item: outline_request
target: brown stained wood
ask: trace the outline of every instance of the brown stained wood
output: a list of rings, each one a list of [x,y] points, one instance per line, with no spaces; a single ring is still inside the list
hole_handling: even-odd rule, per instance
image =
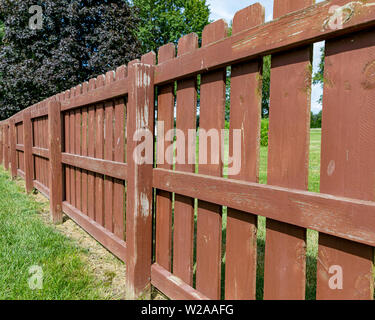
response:
[[[25,110],[23,113],[23,132],[24,154],[24,166],[25,180],[26,190],[29,194],[33,189],[33,166],[32,143],[32,130],[31,115],[29,110]]]
[[[375,51],[375,40],[372,30],[355,34],[339,39],[326,42],[325,75],[325,80],[323,103],[322,145],[321,166],[321,192],[341,196],[365,200],[374,201],[375,197],[374,187],[375,169],[375,131],[374,114],[375,108],[374,79]],[[357,299],[373,299],[373,247],[343,240],[320,233],[319,238],[319,246],[317,276],[317,299],[332,299],[336,300]],[[329,282],[334,273],[330,268],[335,265],[342,267],[343,290],[330,288]],[[364,213],[362,209],[357,209],[352,213],[359,216]],[[369,220],[363,220],[363,224],[369,224]]]
[[[221,253],[222,231],[222,207],[217,204],[199,201],[198,206],[197,231],[197,250],[196,289],[211,299],[220,299],[221,283]],[[203,150],[202,135],[202,130],[210,131],[211,129],[218,130],[224,129],[225,107],[226,70],[222,69],[218,71],[206,73],[201,76],[201,86],[200,90],[201,98],[200,103],[199,164],[199,173],[216,176],[221,176],[223,167],[220,159],[218,164],[211,163],[211,143],[207,143],[207,149]],[[226,37],[227,33],[227,25],[222,19],[206,26],[202,34],[202,46],[206,46],[213,42],[220,40]],[[207,164],[201,165],[203,151],[207,153]],[[221,155],[221,146],[213,152]]]
[[[123,96],[128,93],[128,82],[127,78],[124,78],[119,81],[114,82],[111,86],[104,86],[88,90],[90,91],[74,98],[62,101],[62,110],[64,111],[74,109],[79,107],[88,106],[100,102],[102,102]]]
[[[134,154],[135,148],[142,142],[133,140],[134,134],[139,130],[148,130],[153,132],[154,126],[154,66],[147,65],[139,63],[134,63],[129,68],[129,96],[127,112],[128,118],[128,122],[127,133],[129,138],[127,142],[128,177],[127,190],[126,213],[127,211],[126,222],[127,264],[126,273],[127,297],[131,299],[142,297],[146,298],[150,298],[150,279],[152,248],[152,180],[149,178],[152,176],[153,164],[140,164]],[[138,85],[143,82],[142,86]]]
[[[91,219],[86,215],[81,212],[67,202],[63,202],[63,209],[65,213],[86,231],[105,247],[120,259],[126,263],[126,243],[121,239],[115,236],[99,224]]]
[[[3,155],[4,161],[4,166],[5,170],[9,170],[9,126],[7,121],[4,125],[3,129],[4,131],[4,157]]]
[[[309,7],[314,4],[315,0],[274,0],[274,14],[273,12],[274,19],[276,19],[287,14],[297,11],[301,10],[301,9]]]
[[[267,184],[299,189],[307,190],[308,181],[310,123],[311,99],[312,47],[308,46],[293,51],[272,55],[271,65],[270,92],[268,167]],[[272,300],[285,299],[301,300],[305,299],[306,260],[306,229],[288,225],[269,219],[266,223],[266,234],[264,278],[264,299]],[[309,5],[313,4],[314,0],[306,1],[283,0],[274,2],[274,19],[279,18],[278,14],[286,14],[288,9],[292,11],[300,10]],[[285,216],[290,212],[284,212]]]
[[[65,112],[63,115],[64,121],[64,150],[66,153],[70,153],[70,129],[69,112]],[[65,184],[65,200],[70,203],[71,203],[70,184],[70,166],[66,165],[64,166]],[[62,99],[65,99],[65,95],[63,95]],[[61,100],[61,102],[63,101],[65,100]]]
[[[17,160],[16,141],[16,128],[14,120],[10,120],[9,129],[10,150],[10,154],[11,172],[12,178],[16,178],[17,176]]]
[[[88,157],[95,157],[95,106],[89,106],[88,109],[88,142],[87,140],[88,148]],[[95,218],[95,209],[94,205],[95,201],[95,174],[92,172],[88,172],[88,215],[93,221]],[[89,92],[95,89],[96,85],[96,79],[90,79],[89,84]]]
[[[82,147],[81,145],[82,152],[82,156],[87,156],[88,154],[87,134],[88,124],[88,111],[87,107],[83,107],[82,110]],[[82,212],[87,215],[88,213],[88,177],[87,170],[82,170],[82,175],[81,173],[82,179]],[[88,82],[85,82],[82,87],[82,94],[84,94],[88,92]]]
[[[193,264],[194,236],[194,199],[175,194],[174,219],[173,263],[173,274],[192,287],[193,284]],[[176,171],[195,172],[195,157],[196,146],[194,142],[192,146],[188,146],[188,129],[196,130],[197,104],[197,89],[196,78],[177,81],[176,129],[183,133],[184,137],[177,133],[176,147],[177,151],[176,158],[177,156]],[[198,36],[193,33],[180,39],[178,46],[178,56],[194,51],[198,48]],[[185,156],[181,157],[178,150],[184,150]],[[189,164],[189,159],[194,159],[193,164]]]
[[[100,174],[105,175],[122,180],[127,180],[127,165],[124,163],[100,159],[84,156],[79,156],[66,153],[62,153],[62,162],[65,164],[87,170],[87,171],[96,172]]]
[[[76,135],[75,130],[76,132],[75,123],[75,111],[70,111],[69,114],[69,120],[70,126],[69,124],[70,136],[70,153],[75,154],[76,154],[75,145],[75,141]],[[74,167],[70,167],[70,182],[71,202],[72,206],[76,207],[76,171]],[[72,96],[74,96],[74,92],[75,91],[71,90]]]
[[[175,192],[179,194],[224,206],[230,207],[238,210],[262,216],[308,229],[314,230],[364,244],[375,246],[375,203],[371,201],[366,201],[309,192],[236,180],[213,177],[206,175],[177,172],[161,169],[153,169],[153,187],[170,192]],[[288,211],[288,215],[283,214]]]
[[[187,77],[204,71],[218,69],[231,64],[254,58],[303,46],[358,30],[369,28],[375,25],[375,1],[366,2],[343,0],[333,0],[322,2],[303,10],[287,15],[268,23],[247,30],[215,43],[209,46],[201,48],[195,52],[182,56],[157,66],[155,72],[155,84],[157,85]],[[333,16],[329,11],[333,5],[343,6],[351,4],[352,11],[349,19],[343,24],[342,28],[329,28],[328,23]]]
[[[48,132],[49,130],[48,139],[50,157],[49,164],[49,192],[50,212],[54,223],[62,223],[62,199],[63,195],[62,184],[62,169],[61,154],[62,148],[61,144],[62,140],[61,133],[61,117],[60,102],[52,101],[48,105]]]
[[[261,74],[261,60],[256,60],[251,62],[243,63],[232,66],[231,75],[231,94],[229,148],[229,157],[240,157],[240,169],[236,175],[229,175],[230,178],[253,182],[258,182],[259,170],[259,151],[261,104],[262,100],[261,93],[262,89]],[[228,207],[227,215],[226,250],[225,283],[225,298],[229,300],[236,299],[255,299],[256,289],[257,238],[257,216],[248,214]],[[264,22],[264,8],[257,3],[236,13],[233,20],[233,32],[237,33]],[[234,140],[233,130],[241,130],[240,140],[241,154],[234,153]],[[228,165],[234,171],[233,165]]]
[[[44,117],[41,122],[42,122],[42,127],[41,125],[42,133],[42,145],[43,147],[48,149],[48,133],[49,135],[48,128],[48,117]],[[42,162],[42,166],[43,182],[48,188],[49,186],[48,161],[45,159],[43,159]]]
[[[41,192],[45,197],[49,199],[49,190],[45,185],[40,182],[36,180],[33,181],[34,188]]]
[[[76,109],[75,112],[75,154],[80,155],[82,154],[81,147],[81,139],[82,134],[81,130],[82,130],[81,126],[82,120],[82,110],[80,109]],[[76,206],[78,210],[82,211],[82,195],[81,174],[81,169],[77,168],[75,168],[76,180],[75,179],[76,187],[75,185],[76,195]],[[78,96],[82,94],[82,87],[77,85],[75,93],[75,96]]]
[[[115,120],[114,127],[114,160],[121,163],[125,162],[125,156],[126,126],[125,122],[126,114],[125,97],[115,99],[114,106],[114,116]],[[113,211],[113,233],[123,240],[125,240],[125,182],[120,179],[114,179],[113,196],[114,200]],[[115,78],[115,82],[124,79],[127,75],[127,68],[123,65],[116,69]],[[123,180],[127,180],[127,176],[126,178]]]
[[[4,148],[4,134],[3,125],[0,124],[0,164],[3,164]]]
[[[95,135],[96,133],[95,142],[95,158],[103,159],[104,153],[104,105],[101,103],[96,105],[96,124]],[[95,177],[95,221],[99,223],[100,225],[104,226],[104,177],[100,174],[96,174]],[[105,85],[105,79],[103,75],[102,75],[97,78],[96,84],[99,88]]]
[[[189,285],[184,282],[179,278],[169,272],[168,270],[156,263],[151,266],[151,283],[165,294],[171,299],[176,300],[208,300],[208,298],[198,291],[193,288]]]
[[[156,64],[156,56],[155,52],[151,51],[146,54],[142,55],[141,59],[141,63],[145,64],[154,65]]]
[[[124,99],[116,99],[114,106],[115,121],[114,134],[114,160],[121,163],[125,162],[125,131],[125,116],[126,108],[124,103]],[[114,190],[113,192],[114,196],[113,219],[113,231],[115,235],[122,239],[125,239],[125,216],[124,212],[125,206],[125,187],[124,182],[127,178],[123,180],[117,179],[114,180]]]
[[[34,146],[38,148],[39,148],[39,134],[38,123],[39,125],[38,119],[34,119],[33,124],[33,128]],[[39,181],[40,171],[40,161],[39,157],[34,156],[35,172],[35,180],[38,181]]]
[[[156,190],[156,231],[155,258],[157,263],[165,269],[171,272],[172,238],[172,193],[166,192],[162,190]],[[166,151],[170,150],[168,156],[170,161],[173,157],[173,152],[171,146],[172,142],[165,142],[162,144],[160,137],[164,137],[165,133],[174,128],[174,84],[170,84],[158,88],[158,104],[157,119],[162,126],[157,127],[158,132],[157,147],[157,159],[159,159],[157,167],[167,169],[172,169],[171,161],[167,162],[166,156]],[[160,47],[158,55],[158,62],[161,63],[166,61],[175,57],[175,45],[170,43]]]
[[[23,171],[20,169],[17,170],[17,175],[21,177],[23,179],[25,179],[25,175]]]
[[[113,137],[114,137],[114,101],[108,101],[105,105],[105,126],[104,153],[104,159],[108,160],[113,161],[114,141]],[[104,185],[104,227],[111,232],[113,232],[113,190],[114,186],[112,177],[106,175]],[[115,78],[114,72],[113,71],[107,73],[105,78],[107,86],[114,82]]]
[[[40,158],[48,159],[49,157],[49,150],[45,148],[37,147],[32,147],[32,154],[38,156]]]

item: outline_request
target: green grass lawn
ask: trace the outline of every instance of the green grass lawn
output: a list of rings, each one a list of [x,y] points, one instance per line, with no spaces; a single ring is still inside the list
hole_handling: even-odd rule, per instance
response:
[[[98,291],[98,283],[85,266],[81,258],[84,253],[74,242],[58,232],[51,226],[45,224],[38,214],[42,209],[42,205],[23,192],[23,188],[9,178],[9,174],[0,165],[0,291],[0,300],[39,299],[102,299]],[[42,289],[30,289],[28,282],[33,273],[29,274],[29,268],[35,265],[41,267],[43,272],[43,284]]]

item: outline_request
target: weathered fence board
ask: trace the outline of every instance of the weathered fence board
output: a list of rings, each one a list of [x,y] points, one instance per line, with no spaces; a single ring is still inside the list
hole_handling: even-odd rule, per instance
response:
[[[264,288],[264,299],[304,299],[306,278],[306,229],[319,231],[317,270],[317,299],[373,299],[373,248],[375,244],[375,203],[374,199],[375,153],[374,95],[375,45],[372,28],[375,24],[375,0],[364,1],[332,0],[310,6],[314,0],[275,0],[273,22],[264,23],[264,8],[258,3],[237,12],[233,20],[232,35],[228,37],[226,23],[221,20],[204,27],[201,49],[197,35],[190,34],[180,38],[177,49],[172,43],[161,47],[157,56],[151,52],[132,62],[32,106],[0,123],[0,160],[6,169],[26,180],[26,191],[31,192],[34,187],[50,199],[50,210],[54,222],[61,222],[63,212],[127,264],[126,279],[128,298],[150,297],[151,284],[173,299],[255,299],[259,271],[257,263],[257,216],[266,217]],[[320,193],[308,192],[309,130],[311,80],[311,44],[326,39]],[[268,185],[259,184],[260,122],[262,99],[262,62],[265,55],[271,55],[270,114],[268,170]],[[229,154],[220,142],[226,111],[229,111]],[[229,158],[228,178],[223,177],[223,160]],[[241,146],[240,166],[236,172],[234,158]],[[344,14],[341,27],[334,27],[340,13]],[[196,151],[196,135],[200,138],[198,158]],[[138,151],[148,141],[150,150]],[[216,133],[219,143],[212,151]],[[156,134],[154,119],[159,120]]]
[[[309,148],[310,128],[311,74],[312,70],[311,57],[312,50],[311,46],[297,48],[291,52],[285,52],[272,55],[270,86],[269,128],[268,172],[267,179],[268,184],[298,189],[307,190],[308,182]],[[266,222],[266,237],[264,299],[305,299],[306,257],[306,229],[293,226],[270,219]],[[285,14],[307,7],[315,1],[274,0],[274,20]]]
[[[374,180],[375,148],[375,127],[374,116],[375,108],[374,80],[375,44],[374,35],[372,31],[359,33],[339,39],[327,41],[326,46],[326,54],[324,100],[322,136],[321,192],[338,196],[342,196],[371,201],[375,198]],[[319,234],[319,252],[317,276],[317,299],[373,299],[373,247],[335,238],[324,234]],[[332,290],[326,279],[332,276],[332,266],[340,266],[342,273],[344,287],[340,290]]]

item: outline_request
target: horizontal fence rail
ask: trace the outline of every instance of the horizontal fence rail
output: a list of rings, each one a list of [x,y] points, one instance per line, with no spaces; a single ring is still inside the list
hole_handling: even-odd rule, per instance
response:
[[[361,1],[335,0],[314,4],[314,0],[274,0],[274,20],[264,24],[264,8],[258,3],[237,12],[234,17],[231,36],[225,22],[220,20],[206,26],[202,34],[201,48],[196,34],[184,35],[177,44],[168,44],[160,48],[157,56],[152,52],[123,66],[32,106],[0,123],[0,161],[13,177],[19,176],[25,180],[28,193],[35,188],[50,199],[50,210],[54,222],[60,223],[64,212],[103,245],[127,264],[126,279],[128,299],[150,297],[151,284],[172,299],[256,299],[258,284],[262,282],[261,297],[265,299],[306,299],[307,229],[319,232],[316,280],[316,299],[373,299],[373,248],[375,244],[375,107],[374,103],[375,37],[375,0]],[[308,192],[309,142],[312,65],[312,43],[325,40],[325,58],[320,181],[320,193]],[[234,130],[240,131],[240,168],[234,173],[221,162],[208,164],[204,159],[228,152],[223,145],[205,155],[202,130],[219,132],[225,128],[225,111],[229,104],[229,156],[235,158]],[[271,68],[267,184],[259,184],[260,130],[262,95],[263,57],[271,55]],[[266,218],[263,274],[259,276],[258,216]],[[332,280],[333,270],[341,270],[343,284]],[[138,150],[148,142],[146,132],[151,135],[151,147],[143,153]],[[164,132],[173,132],[173,139],[164,139]],[[194,140],[180,140],[193,132]]]

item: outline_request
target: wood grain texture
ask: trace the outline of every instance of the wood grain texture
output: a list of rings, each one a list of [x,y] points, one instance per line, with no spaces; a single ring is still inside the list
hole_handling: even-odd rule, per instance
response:
[[[373,201],[366,201],[315,193],[293,189],[236,180],[219,178],[206,175],[178,172],[160,169],[153,169],[153,187],[159,189],[172,192],[229,207],[242,211],[305,228],[314,230],[371,246],[375,246],[375,205]],[[287,211],[288,215],[283,214]]]
[[[70,129],[69,112],[65,112],[63,113],[64,123],[64,150],[66,153],[70,153]],[[71,201],[70,186],[70,166],[65,165],[64,167],[65,185],[65,195],[64,199],[68,202],[70,203]],[[59,98],[61,103],[67,98],[65,94],[61,94],[63,95]]]
[[[75,112],[76,111],[72,110],[69,113],[69,124],[70,136],[69,134],[70,142],[70,153],[74,154],[76,153],[75,146],[76,148],[75,141],[76,136],[75,117]],[[71,203],[75,208],[76,206],[76,171],[74,167],[70,167],[70,195]],[[74,97],[75,95],[75,88],[71,88],[71,96]]]
[[[0,164],[3,164],[4,154],[4,131],[3,126],[4,125],[0,124]]]
[[[103,159],[104,153],[104,103],[100,103],[96,105],[95,132],[95,158]],[[100,174],[96,173],[95,176],[95,221],[99,223],[100,225],[104,226],[104,176]],[[97,78],[96,84],[97,88],[103,87],[105,84],[105,79],[103,75],[102,75]]]
[[[13,179],[17,177],[17,161],[16,142],[16,128],[15,123],[13,119],[11,119],[9,125],[9,131],[10,151],[10,157],[11,171],[11,175]]]
[[[127,134],[129,138],[127,142],[128,182],[127,186],[126,217],[127,266],[126,271],[127,296],[130,300],[142,296],[146,298],[150,298],[150,282],[152,243],[152,180],[149,178],[152,176],[153,164],[140,163],[134,155],[135,148],[142,142],[133,139],[135,133],[139,130],[148,130],[153,132],[154,126],[154,66],[137,63],[133,63],[129,68],[129,98],[127,111],[128,119]]]
[[[153,264],[151,268],[151,283],[169,297],[174,300],[208,300],[208,298],[193,288],[189,285],[185,283],[179,278],[169,272],[168,270],[157,264]]]
[[[124,163],[106,160],[69,154],[64,152],[62,155],[62,162],[69,165],[84,169],[104,175],[122,180],[127,180],[127,165]]]
[[[9,125],[10,124],[6,123],[4,125],[4,162],[4,166],[5,170],[9,170]]]
[[[88,108],[88,142],[87,140],[88,148],[88,156],[94,158],[95,156],[95,107],[91,105]],[[95,201],[95,175],[91,170],[88,174],[88,215],[91,219],[95,220],[95,209],[94,205]],[[96,79],[90,79],[89,84],[89,93],[91,90],[95,90],[96,86]]]
[[[125,97],[116,99],[114,105],[115,122],[114,133],[114,160],[121,163],[126,162],[125,155],[125,145],[127,136],[126,131],[127,108],[125,104]],[[116,179],[114,181],[114,195],[113,222],[114,234],[120,238],[125,239],[125,186],[124,181]],[[127,76],[127,70],[125,66],[121,66],[116,71],[116,82]]]
[[[268,162],[268,172],[267,176],[268,184],[305,190],[308,186],[308,178],[311,96],[312,48],[308,46],[289,52],[272,55],[270,86],[270,110]],[[306,255],[306,229],[284,224],[270,219],[266,223],[266,238],[264,284],[264,299],[305,299]],[[283,0],[274,2],[274,19],[312,4],[314,0],[306,1]]]
[[[188,130],[196,130],[197,106],[197,85],[196,77],[183,80],[177,82],[176,128],[178,132],[176,139],[176,156],[177,160],[175,169],[178,171],[191,172],[195,172],[195,165],[196,145],[194,141],[190,147],[188,144]],[[194,239],[194,199],[185,197],[176,193],[174,208],[174,231],[173,254],[173,274],[192,287],[193,284],[193,261]],[[198,48],[198,36],[193,33],[180,39],[178,46],[178,56],[194,51]],[[180,150],[184,152],[184,156],[179,154]],[[194,161],[189,160],[194,158]]]
[[[50,156],[49,163],[49,188],[50,212],[54,223],[62,223],[62,171],[61,152],[62,148],[61,144],[62,140],[61,133],[61,125],[60,102],[52,101],[48,105],[48,132],[49,130],[48,140]]]
[[[82,110],[80,109],[76,109],[75,112],[75,153],[76,155],[80,155],[82,154],[81,145],[82,127],[81,129],[82,123]],[[76,204],[76,208],[81,211],[82,211],[82,196],[81,173],[81,169],[79,168],[75,168],[75,176]],[[82,94],[82,87],[78,85],[75,89],[75,96],[78,96]]]
[[[172,193],[161,190],[156,190],[156,234],[155,255],[156,263],[165,269],[171,272],[172,254]],[[157,114],[158,124],[163,125],[157,127],[158,132],[157,139],[157,168],[172,169],[173,150],[171,147],[172,142],[167,142],[162,139],[168,131],[174,128],[174,105],[175,101],[174,92],[174,83],[158,87],[158,105]],[[176,46],[170,43],[161,47],[158,53],[158,63],[162,63],[175,57]],[[169,149],[169,155],[165,154]],[[169,157],[169,164],[166,158]]]
[[[104,152],[104,159],[112,161],[113,160],[114,142],[113,138],[114,134],[113,126],[114,124],[114,113],[113,100],[106,102],[105,107],[105,113]],[[104,188],[104,227],[109,231],[113,232],[113,200],[114,202],[113,193],[113,178],[109,176],[105,175]],[[105,78],[107,86],[114,82],[114,72],[108,72]]]
[[[102,102],[120,97],[126,95],[128,92],[128,81],[125,77],[118,81],[117,81],[109,86],[104,86],[93,88],[86,93],[82,95],[66,100],[62,101],[62,110],[65,111],[73,109],[80,107],[87,106],[97,103]]]
[[[29,110],[25,110],[23,113],[23,132],[24,154],[24,168],[25,178],[26,190],[29,194],[33,189],[33,178],[34,180],[33,171],[33,167],[32,144],[32,130],[31,115]]]
[[[375,173],[375,124],[374,120],[375,102],[374,85],[375,41],[373,32],[369,31],[326,42],[325,79],[323,106],[321,172],[321,192],[338,196],[342,196],[365,200],[374,201],[375,197],[374,185]],[[319,238],[319,247],[317,277],[317,299],[373,299],[373,248],[320,233]],[[329,272],[332,265],[340,266],[342,270],[343,290],[330,288],[329,280],[334,274]],[[359,210],[355,214],[362,214]]]
[[[237,175],[229,175],[230,178],[254,182],[258,182],[259,170],[259,151],[262,83],[260,70],[262,66],[261,60],[253,60],[255,61],[233,65],[231,72],[231,92],[229,145],[230,157],[240,157],[240,169]],[[256,283],[257,237],[257,217],[228,207],[227,216],[225,285],[225,298],[229,300],[238,299],[255,299]],[[264,8],[259,4],[255,4],[236,13],[233,20],[233,34],[264,22]],[[234,148],[235,138],[233,130],[241,130],[241,154],[235,153]]]
[[[81,148],[82,152],[82,156],[88,156],[88,111],[87,107],[83,107],[82,110],[82,144]],[[82,170],[82,175],[81,173],[82,179],[82,212],[87,215],[88,213],[88,175],[87,170]],[[88,82],[84,82],[82,86],[82,94],[84,94],[88,92],[88,86],[89,88]]]
[[[222,230],[222,207],[217,204],[199,201],[198,206],[197,231],[197,256],[196,289],[211,299],[219,299],[221,287],[221,252]],[[203,160],[202,153],[207,151],[208,164],[199,165],[199,173],[216,176],[222,176],[222,163],[220,159],[218,164],[211,163],[211,145],[207,149],[209,150],[203,150],[202,137],[202,129],[208,131],[212,129],[219,131],[224,128],[224,122],[226,78],[226,69],[203,74],[201,77],[201,94],[199,146],[199,163]],[[206,46],[213,42],[220,40],[226,37],[227,33],[227,25],[222,19],[216,22],[206,26],[202,35],[202,45]],[[218,150],[213,151],[221,155],[221,146]]]

